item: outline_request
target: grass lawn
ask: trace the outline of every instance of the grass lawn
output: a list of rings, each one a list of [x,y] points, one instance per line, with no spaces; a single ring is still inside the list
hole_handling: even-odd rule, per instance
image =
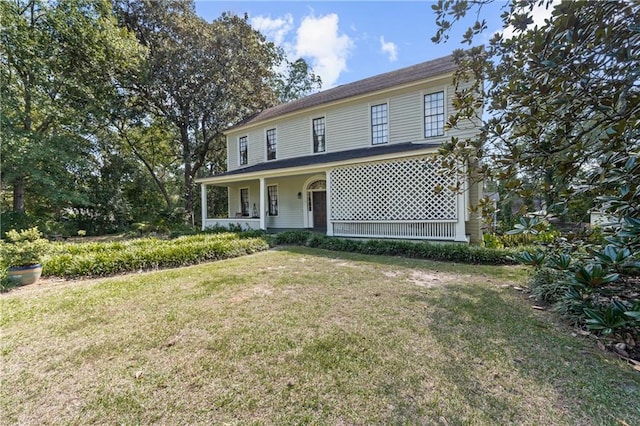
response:
[[[0,297],[2,313],[0,421],[4,424],[398,424],[519,424],[540,425],[579,424],[640,424],[640,375],[619,361],[600,352],[591,342],[575,337],[549,313],[533,310],[527,298],[510,286],[522,283],[526,271],[518,267],[471,266],[330,252],[301,248],[285,248],[193,267],[83,281],[50,283],[20,288]]]

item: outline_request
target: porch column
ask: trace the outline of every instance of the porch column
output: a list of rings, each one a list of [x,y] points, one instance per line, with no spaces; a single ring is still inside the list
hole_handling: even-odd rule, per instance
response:
[[[325,171],[326,191],[326,216],[327,230],[326,232],[327,236],[334,236],[333,223],[331,220],[331,187],[330,170]]]
[[[265,201],[266,197],[266,187],[265,178],[259,178],[260,188],[260,214],[259,212],[260,219],[260,229],[266,230],[266,205]]]
[[[203,183],[201,185],[201,208],[202,222],[201,227],[204,232],[206,225],[206,220],[208,215],[207,212],[208,211],[207,204],[207,185]]]
[[[464,188],[458,191],[456,195],[457,213],[457,220],[455,230],[455,237],[454,241],[459,242],[468,242],[466,235],[466,230],[465,221],[467,212],[466,197],[467,190]]]

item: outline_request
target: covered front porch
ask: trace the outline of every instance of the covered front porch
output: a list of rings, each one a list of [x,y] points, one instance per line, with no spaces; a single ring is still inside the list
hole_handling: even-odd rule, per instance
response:
[[[434,172],[438,167],[433,156],[413,156],[402,158],[355,163],[321,164],[305,167],[232,172],[199,180],[202,186],[202,229],[215,227],[238,228],[245,230],[258,229],[274,232],[285,229],[314,229],[332,236],[363,238],[379,238],[469,242],[465,223],[468,219],[468,191],[455,192],[445,189],[455,184],[455,177],[441,175]],[[221,186],[228,188],[228,216],[223,218],[207,217],[207,187]]]
[[[288,176],[284,175],[261,176],[251,179],[238,179],[234,178],[223,181],[201,182],[202,214],[202,229],[217,227],[233,228],[247,230],[313,229],[330,233],[327,219],[328,215],[326,172],[316,172]],[[228,189],[228,217],[208,217],[207,192],[211,186],[220,186]]]

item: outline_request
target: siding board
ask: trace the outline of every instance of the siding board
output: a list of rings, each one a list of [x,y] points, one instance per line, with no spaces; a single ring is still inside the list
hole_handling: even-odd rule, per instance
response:
[[[229,157],[229,170],[238,169],[238,137],[248,135],[248,165],[254,165],[265,160],[265,131],[269,128],[277,127],[277,159],[283,159],[309,155],[313,153],[312,144],[311,122],[313,118],[326,117],[326,152],[335,152],[372,146],[371,141],[371,124],[370,109],[373,104],[388,103],[389,143],[424,142],[443,142],[454,136],[462,138],[473,137],[476,131],[475,127],[463,122],[461,127],[446,131],[444,136],[435,138],[424,138],[424,94],[444,90],[446,95],[445,117],[449,115],[453,109],[454,86],[446,81],[441,80],[432,83],[393,91],[382,96],[372,96],[320,109],[304,112],[275,123],[265,123],[262,127],[256,126],[244,131],[233,131],[228,134]]]

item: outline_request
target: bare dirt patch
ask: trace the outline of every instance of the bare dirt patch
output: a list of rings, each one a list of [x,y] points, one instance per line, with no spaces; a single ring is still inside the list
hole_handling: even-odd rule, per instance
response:
[[[0,293],[0,297],[10,295],[36,293],[51,289],[60,289],[77,285],[80,280],[67,280],[60,278],[45,277],[41,278],[35,283],[22,286],[11,287],[7,292]],[[82,280],[86,282],[90,280]]]
[[[358,269],[362,269],[362,266],[358,264],[355,262],[347,261],[343,259],[331,259],[331,262],[337,266]]]
[[[411,274],[409,280],[418,286],[427,288],[441,285],[459,279],[459,277],[452,274],[437,272],[426,271],[418,270],[414,270]]]
[[[233,295],[228,301],[233,304],[241,303],[253,298],[258,297],[262,297],[271,296],[274,290],[273,288],[261,285],[260,285],[244,289],[238,293]]]

